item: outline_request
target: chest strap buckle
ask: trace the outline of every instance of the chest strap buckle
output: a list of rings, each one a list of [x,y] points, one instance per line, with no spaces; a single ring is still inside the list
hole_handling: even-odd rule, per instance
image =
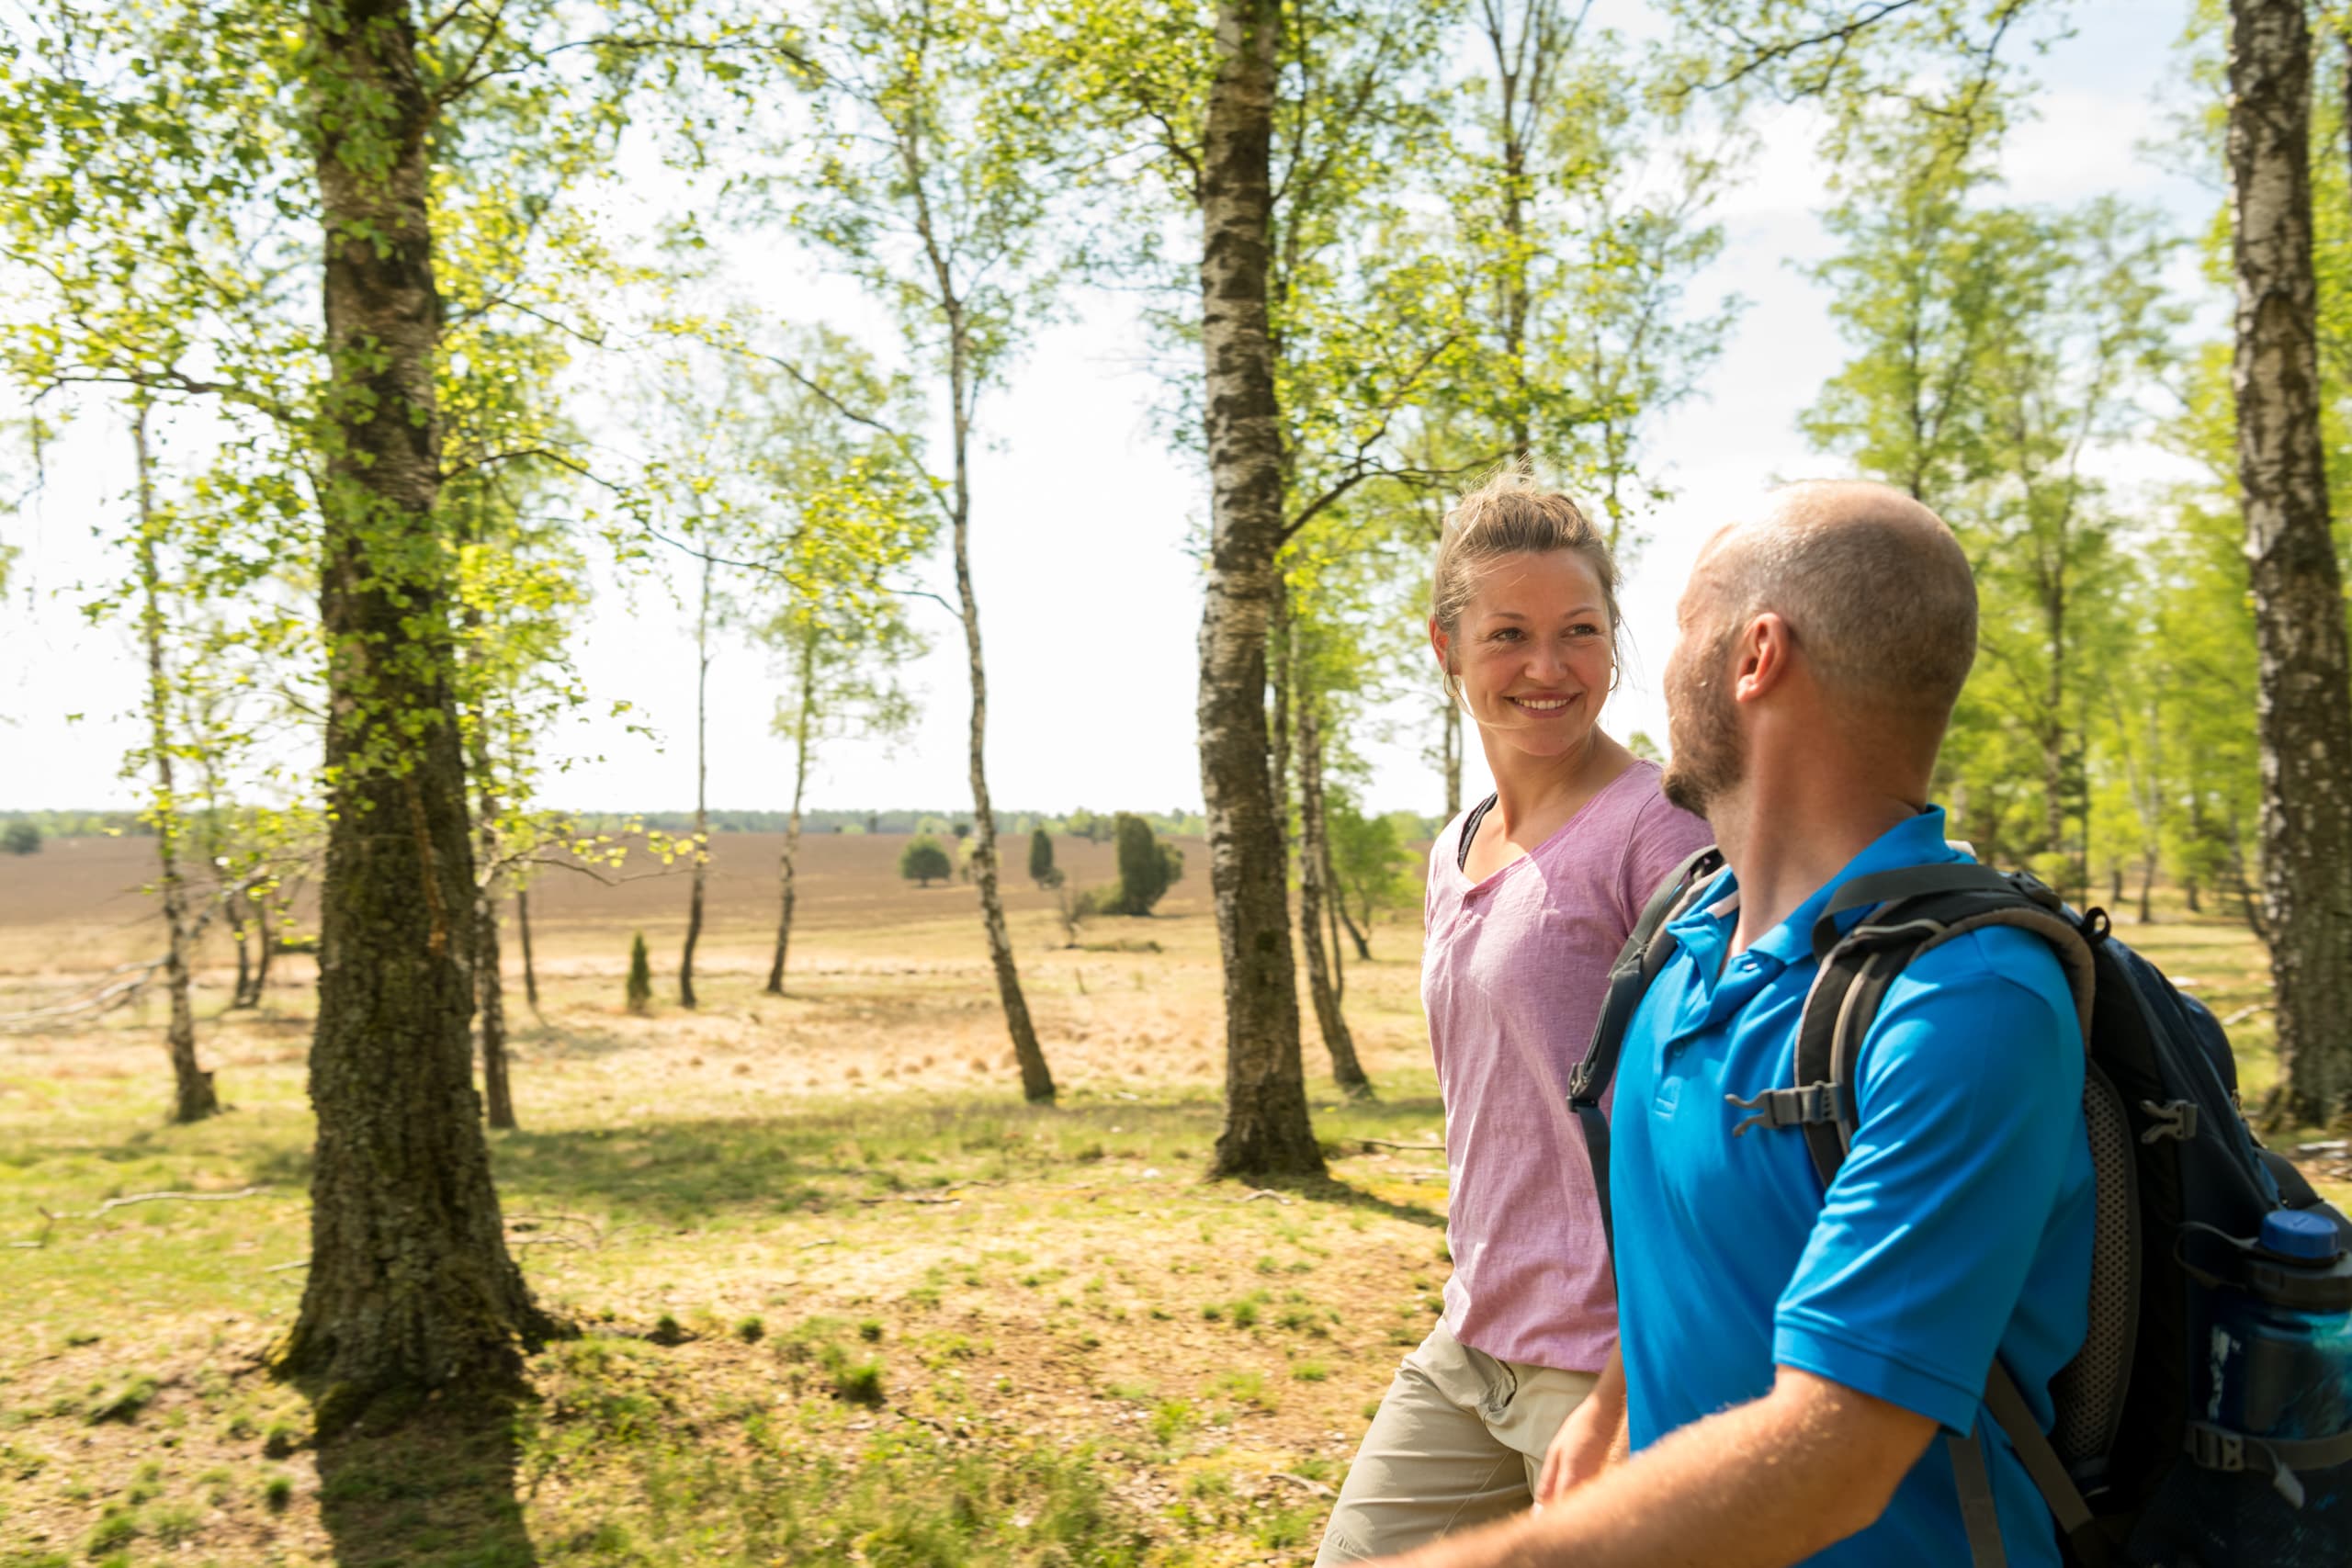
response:
[[[1725,1100],[1735,1107],[1757,1112],[1739,1122],[1734,1129],[1735,1136],[1742,1135],[1751,1128],[1759,1125],[1775,1129],[1815,1123],[1834,1123],[1838,1119],[1836,1085],[1826,1082],[1766,1090],[1750,1099],[1726,1094]]]

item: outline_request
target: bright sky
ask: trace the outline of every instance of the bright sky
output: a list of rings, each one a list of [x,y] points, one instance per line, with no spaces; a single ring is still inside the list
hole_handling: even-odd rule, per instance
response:
[[[1182,547],[1206,513],[1202,477],[1155,434],[1141,338],[1126,301],[1102,295],[1045,335],[980,415],[990,444],[976,462],[973,556],[991,690],[989,770],[1001,809],[1197,808],[1201,793],[1193,732],[1198,571]],[[1843,358],[1820,291],[1797,270],[1831,249],[1815,214],[1827,197],[1807,117],[1788,110],[1767,121],[1763,152],[1721,209],[1728,241],[1723,259],[1690,295],[1702,303],[1735,290],[1751,302],[1702,396],[1673,415],[1652,443],[1679,497],[1646,524],[1652,541],[1634,563],[1623,599],[1637,659],[1604,720],[1612,732],[1666,734],[1656,682],[1672,639],[1672,604],[1700,544],[1720,524],[1743,514],[1773,480],[1831,471],[1797,435],[1793,420]],[[128,436],[91,422],[55,457],[48,489],[28,513],[0,522],[0,537],[26,547],[0,625],[0,810],[133,805],[119,762],[134,743],[140,672],[128,627],[85,626],[77,583],[101,581],[120,568],[108,546],[127,513]],[[2182,94],[2173,47],[2188,8],[2183,0],[2087,0],[2075,7],[2076,34],[2043,59],[2038,118],[2015,136],[2004,164],[2013,199],[2062,204],[2105,192],[2165,207],[2188,233],[2208,222],[2221,192],[2170,173],[2142,146],[2167,133],[2157,93]],[[550,803],[589,809],[683,809],[693,802],[693,648],[682,567],[677,595],[657,584],[602,588],[577,637],[581,675],[599,699],[628,698],[658,732],[650,740],[611,720],[575,724],[555,744],[581,761],[547,790]],[[949,807],[969,800],[965,751],[966,694],[960,638],[944,612],[925,608],[936,651],[913,672],[925,706],[920,728],[893,751],[854,741],[827,746],[812,806]],[[710,795],[713,807],[756,810],[789,805],[789,755],[767,732],[776,686],[761,651],[729,643],[711,669]],[[1398,711],[1394,740],[1357,738],[1374,768],[1368,800],[1381,809],[1438,810],[1442,784],[1420,754],[1434,731],[1431,707]],[[775,308],[849,324],[864,315],[838,286],[777,275]],[[2159,453],[2135,454],[2118,479],[2174,473]],[[1475,745],[1464,784],[1469,799],[1487,788]]]

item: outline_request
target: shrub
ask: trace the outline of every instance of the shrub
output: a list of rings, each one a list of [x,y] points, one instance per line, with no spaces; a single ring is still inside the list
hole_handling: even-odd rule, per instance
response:
[[[933,880],[945,881],[954,874],[954,867],[944,849],[937,840],[926,834],[919,836],[910,841],[901,854],[899,869],[902,879],[915,880],[926,888]]]
[[[627,1010],[631,1013],[640,1015],[649,1012],[652,991],[648,952],[643,936],[640,931],[634,935],[626,990]]]
[[[1062,882],[1062,874],[1056,865],[1051,835],[1042,827],[1032,831],[1028,863],[1028,874],[1035,884],[1042,889],[1058,887]]]
[[[1115,912],[1136,917],[1148,916],[1170,886],[1182,879],[1184,859],[1179,851],[1158,837],[1145,819],[1123,812],[1117,818],[1115,834],[1119,883],[1106,907]]]
[[[11,822],[0,835],[0,846],[12,855],[24,856],[39,852],[42,847],[43,838],[39,826],[28,821]]]

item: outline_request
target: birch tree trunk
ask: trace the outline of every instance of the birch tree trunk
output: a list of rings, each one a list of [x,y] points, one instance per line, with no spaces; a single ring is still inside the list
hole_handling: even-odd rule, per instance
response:
[[[707,673],[711,660],[708,647],[708,626],[713,564],[707,553],[703,558],[696,629],[697,675],[696,698],[696,788],[695,825],[695,845],[693,867],[688,924],[683,950],[679,980],[681,1004],[689,1010],[698,1006],[693,980],[694,958],[704,921],[707,866]]]
[[[2347,659],[2343,579],[2332,536],[2322,430],[2309,161],[2310,36],[2302,0],[2232,0],[2228,133],[2237,299],[2233,372],[2239,467],[2259,660],[2257,711],[2264,788],[2260,827],[2263,897],[2276,994],[2279,1081],[2269,1111],[2290,1124],[2333,1123],[2352,1109],[2352,659]]]
[[[803,808],[810,752],[810,732],[815,720],[815,652],[820,627],[813,622],[803,631],[798,674],[800,707],[795,729],[795,766],[794,791],[780,866],[781,910],[771,970],[764,989],[768,995],[783,996],[789,940],[795,909],[797,856],[802,831]]]
[[[1313,694],[1302,694],[1295,705],[1300,808],[1300,868],[1299,928],[1305,947],[1310,993],[1337,1083],[1352,1098],[1369,1098],[1373,1088],[1358,1059],[1351,1034],[1342,1012],[1336,941],[1327,953],[1326,927],[1330,912],[1327,905],[1337,894],[1328,882],[1329,863],[1321,776],[1322,745],[1320,706]]]
[[[1200,185],[1204,233],[1202,279],[1206,432],[1211,473],[1211,536],[1199,653],[1201,667],[1198,718],[1214,895],[1223,964],[1227,1044],[1225,1119],[1213,1158],[1212,1175],[1322,1172],[1306,1099],[1281,830],[1269,766],[1266,707],[1268,621],[1279,586],[1273,565],[1282,542],[1283,457],[1267,303],[1272,208],[1271,143],[1276,83],[1277,0],[1218,0],[1216,77],[1209,100]]]
[[[275,1358],[281,1371],[316,1380],[322,1434],[345,1427],[378,1390],[513,1380],[521,1371],[517,1346],[549,1331],[507,1249],[470,1075],[471,946],[464,932],[473,888],[464,765],[453,697],[449,568],[435,521],[440,455],[433,376],[442,317],[433,270],[428,187],[435,108],[418,76],[415,28],[405,0],[340,0],[308,13],[310,105],[323,225],[323,301],[331,379],[326,389],[320,611],[327,649],[328,839],[321,905],[319,1004],[309,1079],[317,1128],[311,1193],[311,1258],[299,1317]]]
[[[168,723],[170,689],[164,649],[164,621],[148,432],[149,409],[142,400],[135,413],[133,426],[140,523],[138,567],[142,591],[141,630],[147,664],[151,747],[156,775],[156,829],[160,895],[164,917],[166,945],[164,966],[169,1011],[166,1041],[175,1083],[172,1122],[181,1123],[199,1121],[220,1112],[212,1074],[200,1068],[197,1055],[188,960],[189,934],[186,891],[180,870],[180,810],[175,795]]]

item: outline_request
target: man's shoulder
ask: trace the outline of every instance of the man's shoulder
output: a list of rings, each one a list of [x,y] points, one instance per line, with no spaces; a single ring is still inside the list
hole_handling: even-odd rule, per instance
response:
[[[1888,988],[1865,1041],[1866,1055],[1884,1042],[1900,1041],[1899,1050],[1973,1076],[2063,1061],[2080,1062],[2084,1042],[2078,1015],[2064,967],[2047,940],[2030,931],[2008,926],[1981,927],[1917,953]]]

